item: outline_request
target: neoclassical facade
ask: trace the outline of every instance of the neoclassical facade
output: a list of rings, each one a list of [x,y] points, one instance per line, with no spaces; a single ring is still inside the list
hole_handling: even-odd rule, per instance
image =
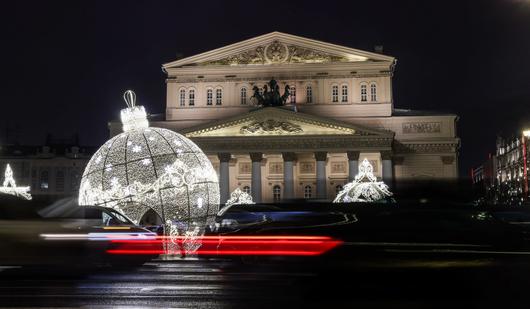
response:
[[[392,78],[396,63],[396,58],[278,32],[267,34],[197,55],[164,64],[163,68],[167,75],[167,107],[164,121],[151,121],[153,126],[165,127],[180,132],[193,140],[207,153],[218,173],[220,180],[222,202],[226,201],[235,187],[250,192],[256,201],[267,202],[291,198],[312,198],[333,199],[339,189],[357,173],[359,162],[366,157],[372,164],[376,175],[392,186],[411,178],[442,178],[449,179],[457,177],[459,139],[456,134],[457,115],[420,112],[395,108],[392,96]],[[276,79],[282,95],[287,88],[290,94],[284,107],[258,107],[253,95],[255,90],[262,93],[271,79]],[[121,129],[119,125],[111,125],[111,136],[119,133]]]

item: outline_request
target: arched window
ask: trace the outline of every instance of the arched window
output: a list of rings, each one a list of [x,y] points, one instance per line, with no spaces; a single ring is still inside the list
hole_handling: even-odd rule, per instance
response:
[[[242,89],[241,87],[240,96],[240,101],[241,105],[246,105],[247,103],[247,90],[244,86]]]
[[[194,106],[195,100],[195,91],[194,89],[190,89],[189,91],[188,102],[189,106]]]
[[[222,105],[222,89],[218,88],[217,90],[216,88],[216,105]]]
[[[290,102],[291,104],[295,104],[296,102],[296,88],[295,86],[291,86],[290,89]]]
[[[342,85],[341,94],[341,102],[348,102],[348,86],[346,85]]]
[[[304,188],[304,198],[311,198],[312,196],[312,187],[310,185],[306,185]]]
[[[59,170],[56,174],[56,181],[55,185],[56,191],[60,192],[64,191],[65,180],[65,176],[64,172]]]
[[[335,193],[337,194],[341,191],[343,190],[343,186],[344,185],[340,184],[336,186],[335,189]]]
[[[370,86],[370,97],[372,102],[376,102],[377,100],[377,87],[375,83],[372,83]]]
[[[243,188],[243,192],[248,193],[246,194],[251,194],[251,190],[250,186],[244,186]]]
[[[360,90],[361,98],[361,102],[366,102],[367,100],[367,85],[365,84],[361,84]]]
[[[332,88],[332,102],[336,103],[337,101],[338,103],[338,85],[333,85]]]
[[[313,97],[312,86],[310,85],[309,84],[306,88],[306,103],[312,103],[313,101]]]
[[[41,190],[48,190],[49,186],[49,175],[48,171],[42,171],[40,174],[40,186]]]
[[[211,89],[207,89],[207,105],[212,105],[213,103],[213,90]]]
[[[279,202],[281,199],[281,187],[279,185],[275,185],[274,187],[273,185],[273,198],[274,202]]]
[[[181,106],[185,106],[186,93],[185,89],[181,89],[180,92],[179,101],[179,105]]]

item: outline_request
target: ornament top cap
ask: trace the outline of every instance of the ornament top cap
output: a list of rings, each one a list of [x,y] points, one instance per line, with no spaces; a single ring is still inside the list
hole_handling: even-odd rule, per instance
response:
[[[123,95],[123,97],[129,109],[130,108],[134,108],[136,104],[136,95],[134,91],[130,90],[126,90]]]
[[[123,131],[125,132],[130,131],[136,129],[141,129],[149,127],[149,125],[146,112],[143,106],[136,106],[136,96],[135,92],[131,90],[127,90],[123,95],[123,97],[127,105],[127,108],[121,110],[121,119],[123,126]]]

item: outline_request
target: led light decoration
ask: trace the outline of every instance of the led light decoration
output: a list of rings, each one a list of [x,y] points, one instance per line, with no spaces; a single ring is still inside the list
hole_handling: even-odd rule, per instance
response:
[[[227,207],[238,204],[255,204],[252,199],[252,196],[246,192],[243,191],[238,188],[237,188],[231,193],[230,197],[225,204],[225,207]]]
[[[345,185],[341,191],[337,195],[333,202],[336,203],[369,202],[380,202],[385,201],[386,198],[394,195],[389,190],[388,186],[384,182],[380,181],[378,182],[376,177],[373,173],[373,167],[366,158],[365,158],[359,167],[359,172],[355,177],[353,181]]]
[[[5,176],[2,187],[0,187],[0,193],[3,193],[12,195],[20,197],[29,200],[33,199],[30,193],[29,194],[30,188],[29,186],[25,187],[17,187],[15,181],[13,177],[13,172],[9,164],[7,164],[5,171]]]
[[[195,143],[178,133],[162,128],[150,127],[143,106],[135,106],[135,93],[129,90],[123,95],[128,107],[120,112],[124,132],[110,139],[94,154],[83,173],[79,193],[79,205],[98,205],[115,209],[128,217],[136,223],[140,223],[142,217],[151,209],[157,213],[165,224],[165,234],[170,235],[198,235],[204,232],[204,228],[214,222],[214,217],[219,209],[219,188],[217,175],[208,158]]]

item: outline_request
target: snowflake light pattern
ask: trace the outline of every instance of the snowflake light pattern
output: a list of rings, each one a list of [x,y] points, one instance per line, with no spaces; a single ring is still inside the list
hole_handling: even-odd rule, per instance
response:
[[[31,194],[28,192],[30,191],[30,187],[29,186],[25,187],[17,187],[13,176],[13,172],[9,164],[7,164],[5,171],[5,176],[2,187],[0,187],[0,193],[8,194],[20,197],[29,200],[33,199],[32,198]]]
[[[236,204],[255,204],[252,199],[252,196],[246,192],[245,192],[238,188],[237,188],[231,193],[230,198],[225,204],[226,207]]]
[[[186,235],[204,232],[205,227],[212,223],[219,208],[219,188],[217,175],[208,158],[197,145],[185,137],[173,131],[149,126],[143,107],[134,105],[135,94],[128,90],[124,96],[129,107],[121,112],[124,132],[112,138],[100,147],[89,162],[83,174],[79,194],[79,205],[98,205],[113,208],[130,218],[136,223],[140,223],[143,216],[151,209],[157,213],[166,226],[166,233],[172,235]]]
[[[355,177],[353,181],[346,184],[343,188],[337,195],[333,202],[336,203],[370,202],[380,202],[393,195],[389,190],[388,186],[384,182],[380,181],[378,182],[376,177],[373,173],[373,167],[366,158],[365,158],[359,167],[359,172]]]

